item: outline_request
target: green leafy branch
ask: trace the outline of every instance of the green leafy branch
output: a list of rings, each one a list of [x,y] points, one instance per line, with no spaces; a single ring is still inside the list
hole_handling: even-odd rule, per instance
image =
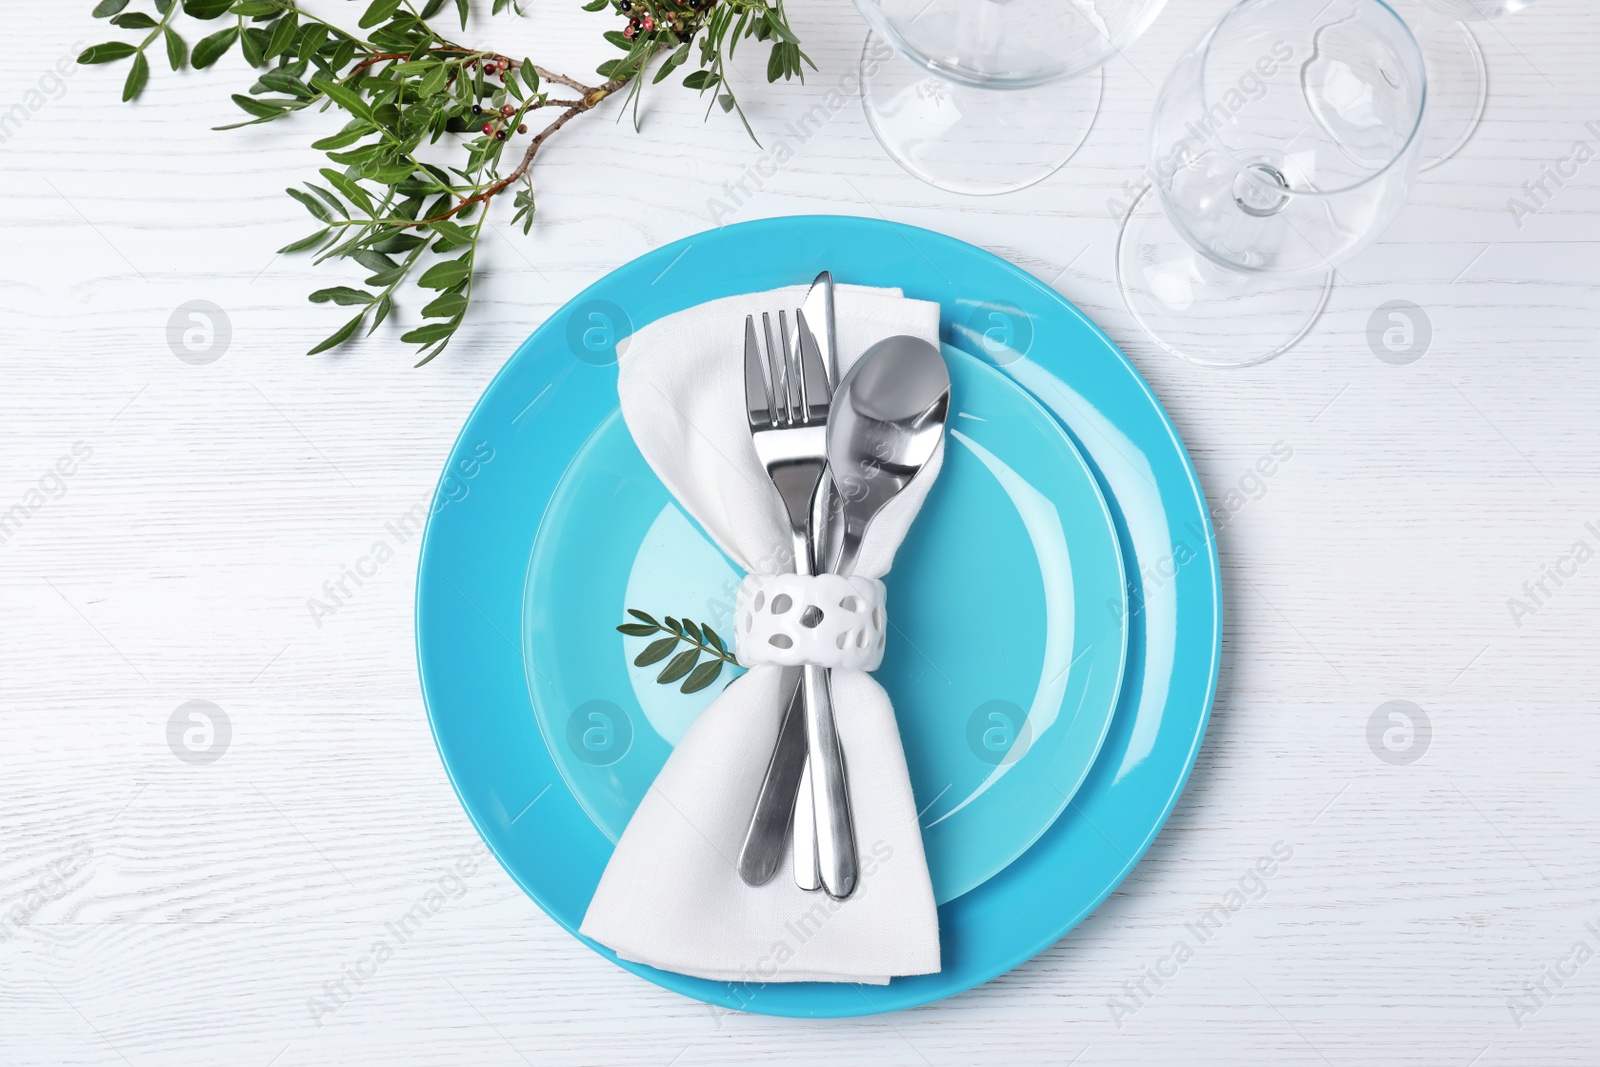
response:
[[[626,609],[636,622],[619,625],[617,630],[627,636],[644,637],[666,634],[645,647],[633,660],[635,666],[647,666],[672,656],[655,681],[667,685],[682,679],[680,691],[687,694],[704,689],[717,679],[726,665],[738,665],[735,656],[728,651],[722,639],[710,626],[668,616],[661,623],[644,611]],[[687,643],[688,647],[676,652],[680,643]],[[700,663],[702,654],[711,657]]]
[[[698,68],[684,77],[686,87],[714,95],[725,111],[739,108],[725,80],[724,62],[741,38],[769,42],[768,80],[803,75],[804,56],[783,12],[782,0],[590,0],[585,11],[611,10],[627,19],[623,30],[604,34],[627,55],[600,64],[601,84],[591,85],[492,50],[456,44],[429,23],[451,0],[364,0],[354,33],[305,11],[296,0],[150,0],[151,11],[129,10],[130,0],[100,0],[92,12],[121,29],[146,33],[138,42],[113,41],[86,48],[77,61],[97,65],[131,58],[122,99],[138,98],[150,79],[149,48],[162,39],[170,68],[210,68],[236,45],[258,80],[232,100],[249,118],[219,130],[276,121],[312,107],[346,114],[344,128],[312,143],[334,166],[319,168],[320,181],[286,191],[314,217],[318,230],[279,249],[284,253],[315,253],[316,262],[344,258],[369,272],[361,288],[341,284],[311,293],[311,302],[359,308],[356,315],[310,351],[312,355],[344,344],[365,326],[369,335],[394,312],[403,285],[429,295],[420,324],[401,339],[419,347],[419,366],[443,352],[464,321],[470,305],[478,250],[492,201],[513,188],[511,221],[530,233],[536,207],[531,167],[541,146],[566,124],[627,87],[636,119],[643,72],[660,57],[653,84],[689,62],[698,39]],[[548,108],[555,113],[513,162],[504,159],[505,148]],[[223,24],[191,48],[174,24],[180,14],[194,22]],[[510,0],[492,0],[492,13],[520,9]],[[470,0],[452,0],[465,29]]]

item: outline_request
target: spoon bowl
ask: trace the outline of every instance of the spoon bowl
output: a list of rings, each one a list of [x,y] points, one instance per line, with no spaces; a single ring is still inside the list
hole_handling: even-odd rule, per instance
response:
[[[837,389],[827,425],[826,449],[830,472],[840,504],[840,546],[831,571],[848,574],[853,569],[864,533],[877,514],[931,461],[943,434],[949,410],[950,376],[939,349],[921,338],[899,335],[877,342],[845,373]]]

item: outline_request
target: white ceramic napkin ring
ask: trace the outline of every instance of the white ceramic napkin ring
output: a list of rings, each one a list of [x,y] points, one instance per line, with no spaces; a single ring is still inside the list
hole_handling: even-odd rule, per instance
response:
[[[786,666],[810,665],[871,671],[880,666],[884,651],[886,627],[884,583],[871,577],[833,575],[753,574],[745,575],[738,592],[735,619],[735,650],[738,661],[746,667],[767,664]]]

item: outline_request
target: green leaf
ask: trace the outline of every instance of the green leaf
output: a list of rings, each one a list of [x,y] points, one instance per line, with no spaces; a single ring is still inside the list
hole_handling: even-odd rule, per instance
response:
[[[429,268],[418,280],[416,284],[422,288],[440,290],[449,289],[470,276],[471,268],[470,256],[437,263]]]
[[[467,297],[458,293],[445,293],[424,307],[422,313],[425,318],[458,318],[465,312],[467,305]]]
[[[283,113],[283,109],[242,94],[233,94],[232,99],[240,108],[255,117],[265,119],[277,118]]]
[[[664,621],[666,629],[675,634],[681,635],[683,631],[681,623],[675,617],[667,616]]]
[[[412,344],[426,345],[449,337],[456,327],[456,323],[433,323],[419,327],[408,332],[401,337],[402,342]]]
[[[326,228],[306,237],[296,241],[279,249],[279,254],[284,254],[302,251],[318,246],[328,237],[331,231]]]
[[[348,129],[337,134],[313,142],[311,147],[321,151],[334,151],[354,143],[374,130],[369,124],[364,123],[354,128]]]
[[[286,193],[301,203],[315,217],[322,222],[331,223],[333,219],[327,207],[310,195],[294,188],[287,188]]]
[[[520,69],[521,76],[531,92],[538,93],[540,84],[539,75],[531,59],[524,59]]]
[[[447,337],[439,342],[430,349],[425,348],[423,357],[412,366],[416,367],[420,367],[425,365],[430,362],[446,348],[451,337]]]
[[[781,18],[769,18],[766,23],[770,30],[786,42],[792,45],[798,45],[799,39]]]
[[[357,24],[363,29],[369,29],[388,21],[400,7],[402,0],[373,0]]]
[[[182,6],[185,13],[191,17],[200,20],[209,20],[214,19],[228,12],[233,5],[232,0],[183,0]]]
[[[663,684],[674,682],[688,674],[695,664],[701,652],[698,648],[689,648],[675,655],[657,677],[656,682]]]
[[[589,12],[595,12],[601,10],[609,5],[610,0],[592,0],[592,2],[583,5],[582,10]]]
[[[362,306],[369,305],[376,299],[375,295],[365,291],[343,286],[337,286],[313,292],[308,298],[312,303],[326,303],[330,302],[343,306]]]
[[[616,629],[626,635],[643,637],[652,635],[658,631],[658,627],[637,623],[619,625]]]
[[[366,314],[365,309],[362,312],[308,352],[307,355],[315,355],[342,344],[352,336],[361,324]]]
[[[308,61],[319,52],[331,37],[331,32],[324,26],[313,24],[304,29],[295,50],[296,57],[302,61]]]
[[[634,609],[627,609],[627,613],[637,619],[654,626],[659,626],[656,619],[647,613]]]
[[[665,658],[678,643],[679,637],[665,637],[653,642],[637,655],[633,661],[635,666],[647,666]]]
[[[702,642],[701,632],[697,624],[690,620],[682,620],[684,634],[691,640],[698,644]]]
[[[102,0],[92,11],[93,18],[107,18],[120,12],[127,6],[128,0]]]
[[[398,265],[391,258],[384,254],[368,248],[360,248],[351,253],[351,257],[370,270],[381,272],[390,272],[398,269]]]
[[[230,49],[237,38],[239,32],[237,26],[231,26],[223,30],[205,37],[194,46],[191,56],[191,65],[198,69],[208,68]]]
[[[257,27],[249,27],[244,30],[241,39],[241,50],[248,64],[253,68],[260,67],[264,62],[264,52],[270,38],[266,31]]]
[[[363,166],[363,176],[384,184],[397,184],[412,174],[416,166],[411,160],[386,160],[381,157]]]
[[[633,41],[629,38],[624,36],[621,32],[612,30],[603,33],[604,39],[625,52],[631,52],[633,48]]]
[[[135,56],[123,89],[122,98],[124,102],[130,101],[137,97],[147,83],[149,74],[149,63],[143,52],[139,52]]]
[[[407,271],[407,267],[397,267],[393,269],[377,273],[365,280],[364,284],[383,289],[387,289],[396,284],[404,277]]]
[[[688,675],[680,688],[680,693],[689,694],[702,690],[714,682],[720,674],[724,666],[724,660],[714,658],[698,665]]]
[[[596,72],[603,77],[607,78],[611,78],[616,70],[624,61],[621,59],[612,59],[601,63],[596,69]]]
[[[731,112],[735,106],[736,102],[734,98],[731,94],[722,94],[718,99],[718,103],[724,112]]]
[[[121,28],[138,30],[155,28],[159,23],[149,15],[142,12],[130,12],[116,16],[111,19],[111,23]]]
[[[444,6],[447,0],[429,0],[420,13],[420,17],[424,20],[432,19]]]
[[[390,293],[385,293],[379,300],[376,306],[373,323],[368,331],[369,335],[373,332],[386,320],[393,308],[393,301]]]
[[[264,58],[271,59],[284,53],[292,43],[298,27],[298,16],[292,9],[276,21],[264,54]]]
[[[652,84],[659,83],[667,77],[679,66],[683,63],[686,56],[687,45],[679,51],[685,54],[674,53],[664,61],[652,80]]]
[[[290,95],[303,100],[309,100],[316,94],[298,78],[282,69],[265,72],[259,79],[261,85],[270,90]]]
[[[354,204],[370,214],[375,214],[374,205],[367,193],[359,184],[344,174],[328,168],[320,168],[319,173],[332,184]],[[384,248],[377,251],[389,251]]]
[[[695,71],[686,76],[683,82],[684,86],[696,90],[703,90],[715,86],[720,80],[719,76],[713,71],[704,69]]]
[[[358,43],[353,39],[346,37],[338,40],[331,54],[326,57],[327,67],[332,70],[341,70],[348,66],[358,50]]]
[[[726,647],[721,637],[709,626],[702,626],[702,632],[706,642],[720,652],[726,652]]]
[[[469,0],[456,0],[456,5],[460,20],[461,27],[465,29],[468,21],[469,7]]]
[[[372,119],[372,113],[366,103],[357,92],[330,78],[320,75],[313,78],[311,85],[325,94],[339,106],[357,116],[370,120]]]
[[[122,59],[135,54],[137,50],[133,45],[123,42],[114,41],[89,47],[81,53],[76,61],[81,64],[100,64]]]
[[[170,67],[174,71],[181,69],[187,56],[187,48],[185,43],[179,35],[169,26],[163,28],[164,40]]]
[[[425,97],[434,96],[442,92],[446,87],[449,76],[449,67],[441,63],[428,74],[419,85],[418,92]]]
[[[396,232],[371,246],[376,250],[391,254],[408,252],[425,242],[421,238],[414,235],[400,232]]]
[[[785,75],[787,69],[785,64],[784,47],[781,43],[773,46],[769,55],[766,74],[769,83],[775,82]]]
[[[428,224],[431,229],[442,237],[449,245],[462,247],[470,245],[473,240],[472,235],[462,227],[449,220],[439,220]]]
[[[333,193],[307,181],[306,186],[339,214],[348,216],[348,212],[342,202]]]

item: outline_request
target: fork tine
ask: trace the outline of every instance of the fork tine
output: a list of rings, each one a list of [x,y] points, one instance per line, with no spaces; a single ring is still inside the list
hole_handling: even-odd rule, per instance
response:
[[[806,399],[806,383],[802,373],[796,348],[791,346],[790,333],[786,313],[781,309],[778,314],[783,357],[788,385],[788,400],[791,422],[802,424],[808,421],[809,409]]]
[[[788,369],[774,342],[770,317],[765,311],[762,316],[763,330],[765,337],[765,356],[769,372],[769,378],[772,388],[770,409],[773,425],[790,425],[793,420],[788,404]]]
[[[746,315],[744,364],[746,404],[749,424],[753,429],[772,425],[773,394],[772,387],[763,365],[764,357],[756,335],[753,316]]]
[[[831,402],[831,385],[827,368],[824,364],[818,342],[802,309],[797,309],[796,314],[798,325],[797,331],[800,354],[800,364],[802,380],[806,385],[811,406],[826,408]]]

